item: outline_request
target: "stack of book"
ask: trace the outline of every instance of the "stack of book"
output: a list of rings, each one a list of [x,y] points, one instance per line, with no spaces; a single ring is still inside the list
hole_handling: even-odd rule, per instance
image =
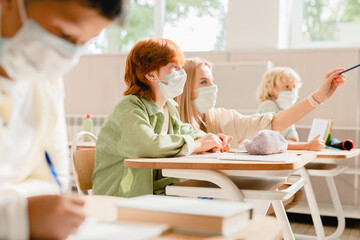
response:
[[[252,205],[248,203],[233,202],[218,200],[211,200],[165,196],[150,195],[146,195],[117,202],[118,214],[118,220],[124,221],[150,223],[163,224],[168,224],[173,230],[195,234],[218,235],[229,236],[236,233],[241,229],[250,223],[252,216]]]

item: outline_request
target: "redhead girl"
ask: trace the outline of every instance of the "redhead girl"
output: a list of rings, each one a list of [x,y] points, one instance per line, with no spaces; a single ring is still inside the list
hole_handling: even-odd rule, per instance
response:
[[[165,187],[170,184],[177,183],[178,179],[163,177],[161,170],[141,169],[124,168],[124,159],[144,157],[153,158],[179,156],[208,151],[228,151],[231,138],[222,134],[207,134],[202,131],[194,130],[191,125],[182,123],[176,109],[177,103],[172,99],[181,94],[187,77],[185,72],[182,68],[184,61],[183,53],[175,43],[169,40],[158,38],[150,38],[138,42],[130,52],[127,58],[125,70],[125,82],[127,86],[124,96],[111,112],[100,131],[96,147],[95,160],[95,166],[93,176],[93,194],[110,195],[124,197],[132,197],[147,194],[164,194]]]

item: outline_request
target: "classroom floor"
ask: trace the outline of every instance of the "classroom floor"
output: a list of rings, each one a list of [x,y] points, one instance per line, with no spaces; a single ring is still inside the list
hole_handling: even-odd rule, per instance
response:
[[[303,234],[315,235],[315,230],[312,224],[312,221],[310,215],[303,214],[299,214],[290,213],[288,216],[294,233]],[[360,219],[346,219],[346,228],[342,236],[341,235],[341,240],[355,240],[360,239]],[[335,217],[321,217],[324,225],[325,233],[327,236],[331,234],[335,231],[337,225],[337,221]]]

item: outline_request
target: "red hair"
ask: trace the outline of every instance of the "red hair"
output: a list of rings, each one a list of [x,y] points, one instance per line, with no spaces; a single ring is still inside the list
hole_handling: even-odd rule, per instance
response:
[[[182,52],[178,46],[171,40],[160,38],[148,38],[150,39],[139,40],[131,50],[127,57],[125,71],[125,78],[124,78],[127,88],[124,93],[124,95],[134,94],[142,98],[146,98],[150,100],[156,100],[156,96],[151,87],[149,82],[146,78],[145,75],[153,71],[159,71],[160,67],[164,66],[171,62],[179,62],[182,67],[184,63],[184,57]]]

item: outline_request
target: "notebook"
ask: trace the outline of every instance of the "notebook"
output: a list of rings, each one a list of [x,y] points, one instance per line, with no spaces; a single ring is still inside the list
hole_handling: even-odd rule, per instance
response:
[[[244,161],[269,162],[295,162],[300,160],[301,158],[302,157],[295,153],[285,153],[266,155],[251,155],[246,152],[240,152],[236,153],[228,152],[224,153],[218,152],[216,153],[212,153],[194,154],[186,156],[180,158],[184,158],[189,159],[189,158],[202,159],[214,159],[223,160]]]
[[[320,138],[319,139],[326,141],[328,137],[331,132],[332,122],[331,120],[325,119],[314,118],[312,124],[308,137],[308,140],[306,141],[310,142],[313,139],[320,134]]]
[[[195,234],[216,235],[228,236],[238,232],[242,228],[248,225],[252,216],[252,205],[249,203],[245,203],[216,200],[211,200],[152,195],[146,195],[120,201],[117,203],[118,213],[118,220],[139,222],[159,224],[164,223],[168,224],[173,230]]]

